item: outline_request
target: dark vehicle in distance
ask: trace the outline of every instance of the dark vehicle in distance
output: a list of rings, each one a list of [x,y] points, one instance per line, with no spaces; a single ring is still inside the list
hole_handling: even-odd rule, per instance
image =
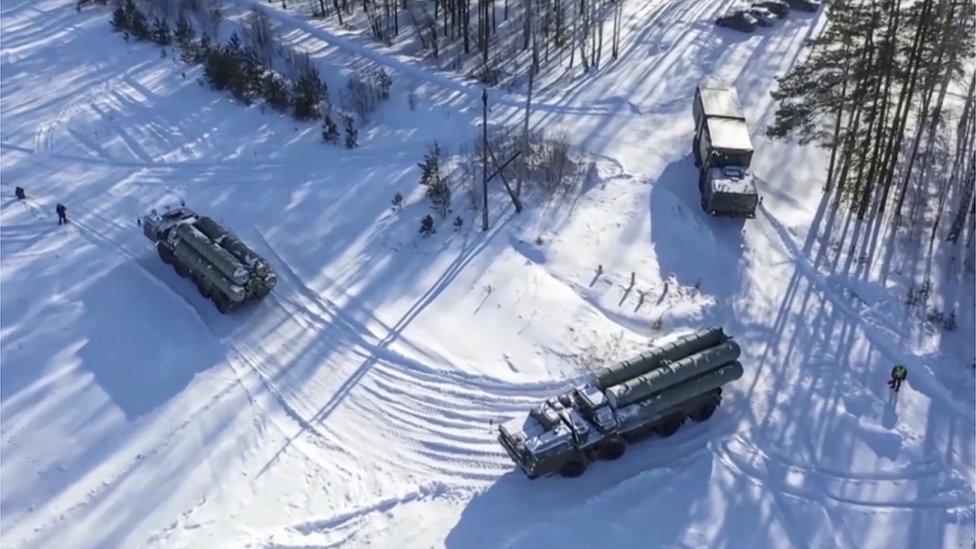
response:
[[[821,6],[820,2],[816,0],[785,0],[786,3],[793,9],[806,12],[815,12],[819,10]]]
[[[753,32],[759,27],[759,22],[745,10],[739,10],[720,17],[715,21],[718,26],[744,32]]]
[[[790,9],[788,4],[782,0],[762,0],[752,3],[752,8],[764,8],[777,16],[781,19],[784,19],[788,17]]]
[[[779,20],[779,17],[767,9],[754,6],[748,9],[749,14],[753,16],[762,26],[772,26],[775,22]]]

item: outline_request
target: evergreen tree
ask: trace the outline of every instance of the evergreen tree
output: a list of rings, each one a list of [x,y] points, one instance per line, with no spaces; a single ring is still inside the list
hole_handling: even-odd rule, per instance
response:
[[[157,17],[154,21],[151,34],[151,37],[153,41],[161,45],[168,45],[172,42],[172,38],[170,30],[165,20]]]
[[[339,132],[336,124],[329,113],[325,113],[323,117],[322,130],[322,138],[328,143],[336,144],[338,142]]]
[[[186,17],[184,12],[181,11],[177,20],[175,28],[174,37],[176,41],[181,47],[185,49],[192,45],[194,34],[193,28]]]
[[[127,32],[129,27],[129,22],[126,10],[121,6],[117,6],[113,12],[113,16],[111,20],[111,24],[114,30],[118,32]]]
[[[417,165],[422,169],[420,184],[426,187],[425,194],[430,201],[432,206],[442,217],[446,216],[451,204],[451,191],[448,178],[441,173],[440,160],[442,152],[438,145],[435,141],[429,148],[422,163]]]
[[[292,87],[292,93],[294,97],[294,115],[300,119],[310,119],[317,117],[319,104],[327,98],[327,90],[317,71],[309,62],[303,69],[299,70]]]
[[[436,232],[434,226],[434,220],[431,215],[428,214],[422,218],[418,233],[419,232],[425,239]]]
[[[135,4],[132,0],[126,0],[124,7],[125,17],[128,24],[127,27],[130,33],[139,40],[147,40],[150,36],[150,30],[148,21],[145,15]]]
[[[291,97],[286,82],[281,76],[269,71],[263,77],[261,88],[261,93],[265,100],[270,105],[277,110],[284,112],[288,110],[291,105]]]
[[[345,140],[344,144],[347,149],[352,149],[358,147],[358,131],[355,125],[354,119],[348,115],[344,115],[342,116],[345,133]]]
[[[398,190],[391,200],[392,207],[393,211],[400,211],[402,208],[404,199],[402,194]]]
[[[204,52],[204,72],[207,80],[214,89],[219,90],[227,89],[238,77],[238,69],[236,60],[233,55],[229,54],[226,48],[216,47],[208,47]]]

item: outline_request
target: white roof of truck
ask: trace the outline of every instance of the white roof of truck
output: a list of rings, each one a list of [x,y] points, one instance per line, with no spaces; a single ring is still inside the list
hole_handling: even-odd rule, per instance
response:
[[[711,146],[714,149],[734,150],[745,151],[753,151],[747,126],[743,120],[728,118],[707,118],[706,122],[708,129]]]
[[[735,88],[699,87],[698,92],[701,99],[701,104],[703,112],[706,117],[719,117],[740,119],[744,120],[740,103]]]

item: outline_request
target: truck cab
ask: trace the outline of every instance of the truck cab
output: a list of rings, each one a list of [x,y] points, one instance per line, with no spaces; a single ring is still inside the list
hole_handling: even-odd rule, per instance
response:
[[[759,201],[754,179],[749,170],[753,151],[748,129],[735,88],[699,86],[696,92],[693,110],[695,122],[695,133],[693,141],[693,152],[695,163],[699,168],[699,187],[703,209],[709,214],[737,217],[753,217]]]

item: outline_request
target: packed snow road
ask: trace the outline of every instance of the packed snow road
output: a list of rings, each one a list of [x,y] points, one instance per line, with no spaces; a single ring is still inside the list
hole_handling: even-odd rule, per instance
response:
[[[463,181],[456,180],[454,212],[465,220],[458,232],[446,220],[428,240],[416,235],[417,222],[427,211],[415,166],[433,139],[453,150],[476,133],[480,108],[471,83],[426,69],[317,22],[305,22],[268,7],[285,40],[311,52],[334,90],[342,89],[338,74],[366,58],[394,69],[394,93],[352,151],[322,144],[318,128],[235,102],[199,84],[200,70],[111,32],[105,9],[75,10],[71,1],[4,2],[0,70],[2,199],[0,203],[0,453],[0,536],[11,546],[256,546],[742,546],[886,547],[971,546],[975,514],[973,376],[934,339],[907,341],[892,292],[831,272],[831,258],[808,236],[827,221],[818,207],[822,152],[761,138],[772,107],[768,92],[821,21],[802,15],[746,39],[710,25],[725,3],[679,0],[631,5],[621,58],[596,74],[538,94],[534,124],[564,133],[592,159],[572,200],[534,203],[518,216],[494,192],[491,231],[479,232]],[[746,372],[709,422],[684,426],[674,437],[633,445],[621,461],[596,465],[580,479],[526,481],[494,440],[493,427],[586,375],[593,366],[644,349],[650,339],[719,324],[741,343]],[[134,221],[145,210],[176,198],[224,223],[274,265],[281,282],[264,300],[225,317],[158,258]],[[736,83],[758,147],[753,167],[766,180],[760,217],[743,223],[705,217],[700,210],[691,157],[691,97],[696,84],[711,76]],[[883,384],[894,361],[909,365],[909,381],[896,397]],[[521,97],[500,95],[492,121],[515,122]],[[58,227],[53,211],[58,201],[68,205],[69,225]],[[405,210],[392,213],[389,200],[398,189],[407,198]],[[16,185],[27,188],[28,201],[13,199]]]

